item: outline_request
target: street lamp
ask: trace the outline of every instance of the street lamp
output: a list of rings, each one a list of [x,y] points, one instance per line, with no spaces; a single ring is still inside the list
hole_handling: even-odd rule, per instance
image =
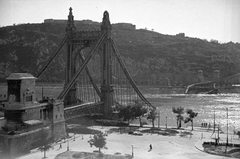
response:
[[[67,139],[67,151],[69,151],[69,139]]]
[[[227,131],[226,144],[225,153],[227,153],[228,139],[228,108],[226,108],[227,114]]]
[[[167,128],[167,115],[166,117],[166,130]]]
[[[160,109],[158,112],[158,128],[160,128]]]
[[[134,145],[130,145],[132,146],[132,159],[134,157],[133,146]]]
[[[214,128],[213,133],[215,133],[215,124],[216,126],[215,121],[215,109],[214,111]]]

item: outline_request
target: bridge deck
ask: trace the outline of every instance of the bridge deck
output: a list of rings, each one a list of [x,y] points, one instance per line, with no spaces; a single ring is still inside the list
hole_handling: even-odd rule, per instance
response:
[[[91,102],[92,103],[86,103],[75,105],[68,107],[64,108],[64,116],[66,120],[77,117],[89,115],[100,115],[104,114],[102,112],[102,102],[95,103]]]

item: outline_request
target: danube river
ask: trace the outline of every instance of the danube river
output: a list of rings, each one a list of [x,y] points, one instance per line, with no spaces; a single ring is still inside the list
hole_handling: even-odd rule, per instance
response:
[[[198,113],[198,116],[194,120],[194,126],[201,126],[201,123],[210,123],[213,127],[214,119],[214,113],[215,115],[215,122],[220,125],[222,130],[226,132],[227,120],[229,125],[229,132],[233,132],[234,128],[240,130],[240,94],[218,94],[214,95],[202,94],[160,94],[157,89],[153,89],[145,88],[144,92],[144,96],[149,100],[151,104],[158,107],[160,112],[160,125],[163,126],[167,123],[168,126],[172,126],[176,127],[176,115],[172,113],[172,107],[177,107],[181,106],[187,109],[189,108]],[[36,94],[37,98],[41,98],[42,94],[51,98],[55,98],[59,95],[63,88],[58,86],[54,87],[50,86],[51,87],[44,87],[43,91],[42,87],[36,86]],[[0,93],[5,95],[7,91],[7,86],[1,86]],[[184,128],[185,127],[191,124],[183,124]],[[158,119],[155,122],[156,126],[158,123]],[[184,116],[188,116],[185,113]],[[228,118],[226,117],[228,113]]]
[[[227,122],[228,121],[229,128],[229,132],[233,132],[234,129],[240,129],[240,94],[218,94],[214,95],[202,94],[145,94],[146,98],[153,104],[151,105],[157,106],[160,113],[160,125],[164,127],[166,123],[171,126],[176,126],[176,115],[172,113],[172,107],[178,107],[180,106],[186,109],[191,109],[199,114],[194,120],[194,126],[201,126],[201,123],[210,123],[213,127],[214,119],[214,113],[215,115],[215,123],[220,125],[222,130],[226,132]],[[183,124],[184,128],[185,127],[191,124]],[[158,124],[157,120],[154,124]],[[183,116],[187,116],[186,114]]]

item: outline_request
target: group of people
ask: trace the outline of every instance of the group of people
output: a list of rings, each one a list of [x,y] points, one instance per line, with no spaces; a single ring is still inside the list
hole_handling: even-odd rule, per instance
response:
[[[211,124],[209,123],[201,123],[201,127],[204,128],[211,128]]]

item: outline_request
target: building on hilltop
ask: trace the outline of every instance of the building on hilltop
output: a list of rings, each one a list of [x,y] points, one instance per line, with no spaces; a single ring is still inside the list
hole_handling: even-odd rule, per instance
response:
[[[135,30],[136,29],[136,25],[134,25],[130,23],[116,23],[111,25],[115,28],[127,29],[131,29]],[[75,20],[74,23],[76,26],[81,25],[100,25],[101,23],[90,20],[86,19],[88,20]],[[67,20],[55,19],[44,19],[44,23],[47,24],[67,24]]]
[[[119,28],[126,29],[131,29],[135,30],[136,29],[136,25],[134,25],[130,23],[116,23],[112,25],[114,29],[115,28]]]
[[[181,37],[185,37],[185,33],[178,33],[180,34],[176,34],[176,36]]]
[[[95,22],[91,20],[75,20],[74,23],[75,25],[88,24],[90,25],[95,24],[95,25],[98,24],[99,26],[100,23],[99,22]],[[55,19],[44,19],[44,23],[48,23],[59,24],[67,24],[67,20]]]

